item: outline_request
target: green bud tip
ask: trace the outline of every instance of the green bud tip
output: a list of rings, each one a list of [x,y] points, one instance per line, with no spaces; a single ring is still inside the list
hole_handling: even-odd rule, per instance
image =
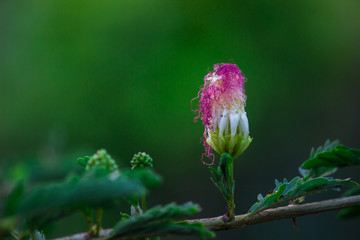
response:
[[[153,160],[149,155],[144,152],[140,152],[136,154],[135,154],[130,162],[132,167],[131,166],[131,170],[134,170],[138,168],[149,167],[153,167]]]
[[[94,167],[98,168],[102,168],[110,171],[111,172],[118,170],[118,167],[116,163],[112,158],[107,152],[105,149],[100,149],[92,156],[90,158],[85,168],[86,170],[90,170],[94,168]]]

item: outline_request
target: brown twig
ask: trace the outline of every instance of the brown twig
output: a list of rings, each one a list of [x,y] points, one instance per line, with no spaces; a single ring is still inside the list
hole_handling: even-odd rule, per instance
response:
[[[356,196],[346,197],[341,198],[310,203],[299,205],[291,205],[265,210],[254,215],[243,214],[235,216],[235,220],[228,222],[223,222],[223,216],[216,217],[190,220],[186,220],[187,222],[192,223],[199,222],[204,224],[204,226],[213,231],[227,230],[241,228],[246,226],[283,219],[290,218],[290,219],[302,216],[315,214],[319,213],[347,208],[355,206],[360,206],[360,195]],[[79,240],[100,239],[108,237],[112,229],[107,229],[102,231],[99,238],[90,238],[89,233],[81,233],[70,236],[58,238],[53,240]],[[154,235],[143,235],[141,236],[127,237],[123,238],[119,237],[113,239],[124,240],[142,237],[149,237]]]

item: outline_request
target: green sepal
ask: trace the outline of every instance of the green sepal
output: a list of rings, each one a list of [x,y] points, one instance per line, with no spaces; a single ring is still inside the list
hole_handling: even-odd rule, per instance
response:
[[[233,157],[234,159],[241,155],[247,148],[250,144],[252,142],[252,138],[248,135],[245,139],[240,133],[233,136],[229,134],[225,136],[219,136],[218,131],[209,131],[209,136],[206,141],[215,151],[221,155],[225,153],[226,153]]]

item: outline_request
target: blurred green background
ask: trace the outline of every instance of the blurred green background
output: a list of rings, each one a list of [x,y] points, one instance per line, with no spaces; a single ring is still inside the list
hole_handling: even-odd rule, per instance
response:
[[[149,194],[149,205],[163,204],[173,201],[180,203],[191,200],[200,204],[204,210],[196,217],[209,217],[223,214],[226,210],[224,201],[210,181],[208,169],[200,161],[203,148],[200,140],[203,130],[201,122],[194,123],[190,102],[197,94],[205,76],[215,63],[226,62],[236,63],[247,77],[246,90],[248,99],[246,108],[253,142],[248,149],[235,163],[237,213],[246,212],[255,201],[259,192],[265,194],[274,187],[273,179],[291,178],[298,175],[297,168],[308,156],[311,147],[321,145],[327,138],[340,140],[346,145],[360,149],[360,81],[360,2],[356,0],[336,1],[201,1],[167,1],[161,0],[131,1],[3,1],[0,4],[0,159],[2,179],[12,179],[24,174],[36,179],[59,178],[74,165],[76,157],[91,154],[100,148],[105,148],[124,167],[128,167],[133,154],[142,151],[149,153],[155,161],[155,168],[165,179],[163,186]],[[344,222],[336,218],[336,212],[298,218],[299,232],[292,226],[291,219],[217,233],[217,239],[312,239],[358,239],[359,219]],[[86,223],[76,214],[51,227],[48,237],[54,237],[86,230]],[[336,176],[359,180],[359,168],[340,170]],[[108,211],[104,227],[110,227],[118,218],[118,211]],[[339,196],[329,192],[320,196],[310,197],[308,201]],[[38,170],[27,170],[27,166],[35,166]],[[9,165],[16,165],[16,169],[9,170]]]

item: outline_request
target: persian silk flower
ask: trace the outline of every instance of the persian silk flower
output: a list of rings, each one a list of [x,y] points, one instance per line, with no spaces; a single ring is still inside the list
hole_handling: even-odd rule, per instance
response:
[[[227,153],[235,158],[242,154],[249,145],[252,140],[249,134],[249,125],[245,110],[245,106],[246,98],[244,86],[245,79],[242,74],[240,69],[234,64],[223,63],[214,65],[214,70],[208,73],[204,78],[204,85],[200,90],[198,95],[199,99],[199,107],[196,111],[197,115],[194,120],[201,119],[205,127],[203,144],[205,148],[205,152],[202,158],[203,163],[207,165],[212,165],[214,161],[213,149],[220,154]],[[209,158],[213,161],[210,164],[203,161],[204,156]]]

